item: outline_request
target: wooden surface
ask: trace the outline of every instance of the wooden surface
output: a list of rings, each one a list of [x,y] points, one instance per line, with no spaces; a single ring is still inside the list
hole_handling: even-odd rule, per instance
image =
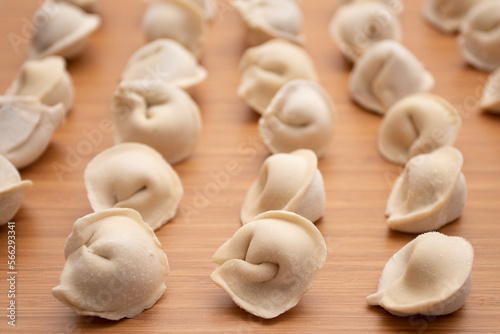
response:
[[[327,25],[335,9],[334,1],[301,1],[305,17],[306,47],[318,68],[321,82],[334,99],[339,113],[337,132],[327,154],[319,163],[326,184],[327,206],[325,217],[317,224],[328,245],[328,259],[312,288],[295,308],[274,320],[262,320],[239,309],[225,293],[210,281],[209,276],[215,266],[209,262],[215,250],[240,227],[239,212],[244,197],[268,152],[258,137],[257,116],[236,97],[236,89],[239,82],[238,63],[245,48],[245,31],[236,13],[224,2],[218,0],[219,14],[211,27],[202,62],[209,72],[209,79],[196,89],[193,95],[203,111],[204,127],[201,142],[191,158],[175,167],[183,182],[185,193],[176,219],[156,232],[171,265],[166,292],[156,305],[135,318],[114,322],[77,315],[51,295],[51,289],[57,285],[64,264],[63,247],[76,219],[92,212],[86,196],[82,175],[88,161],[96,154],[113,144],[108,123],[111,98],[128,57],[145,42],[140,26],[145,4],[138,0],[116,1],[102,0],[99,10],[105,24],[89,39],[85,54],[68,65],[76,88],[75,104],[64,126],[56,132],[48,149],[39,161],[21,172],[23,178],[32,180],[35,186],[27,192],[22,208],[15,218],[17,241],[17,331],[31,333],[40,331],[77,333],[89,331],[144,332],[280,333],[299,332],[375,333],[410,332],[476,332],[491,333],[500,331],[500,118],[479,112],[475,106],[487,75],[467,66],[461,57],[454,37],[440,34],[425,23],[420,14],[421,0],[406,1],[403,16],[404,43],[436,77],[436,85],[433,91],[453,103],[463,116],[463,127],[456,144],[465,157],[464,169],[469,195],[462,218],[440,229],[444,234],[466,237],[475,248],[472,291],[464,307],[450,316],[397,318],[376,307],[367,307],[365,297],[376,290],[380,274],[387,260],[415,236],[388,231],[383,211],[393,182],[402,169],[383,160],[375,147],[381,117],[363,111],[351,102],[347,89],[350,68],[328,36]],[[20,40],[17,52],[7,37],[22,36],[40,1],[2,0],[0,4],[0,92],[7,88],[24,60],[25,40]],[[0,226],[0,310],[0,332],[13,329],[7,325],[6,313],[7,229]],[[227,185],[217,186],[212,177],[234,163],[240,167]],[[55,172],[55,165],[68,167],[63,174]],[[91,143],[85,135],[89,133],[96,135]]]

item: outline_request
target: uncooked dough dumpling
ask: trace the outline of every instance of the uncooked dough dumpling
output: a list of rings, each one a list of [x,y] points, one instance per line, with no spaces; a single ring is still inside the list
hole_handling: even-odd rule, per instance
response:
[[[387,262],[380,279],[377,293],[367,297],[367,304],[372,305],[379,305],[392,314],[398,316],[406,316],[417,314],[432,316],[446,315],[454,312],[464,305],[471,289],[472,279],[471,275],[474,252],[472,245],[466,240],[460,237],[447,236],[438,232],[429,232],[419,236],[401,249]]]
[[[411,158],[419,154],[428,153],[442,146],[453,145],[457,137],[461,127],[462,121],[458,111],[448,102],[439,96],[427,93],[419,93],[407,97],[397,102],[386,114],[380,126],[378,138],[378,147],[381,154],[388,160],[394,163],[404,165]]]
[[[93,158],[87,166],[84,175],[85,184],[91,206],[95,212],[111,208],[130,208],[139,212],[143,219],[147,223],[155,230],[159,228],[173,217],[183,194],[183,187],[177,174],[158,152],[146,145],[135,143],[123,143],[112,147],[102,152]]]
[[[338,46],[346,58],[355,63],[367,49],[376,43],[383,40],[391,40],[400,41],[402,37],[402,30],[399,16],[388,8],[382,1],[372,0],[366,0],[364,1],[353,1],[339,7],[336,11],[330,22],[329,29],[330,35],[333,40]]]
[[[53,106],[62,103],[66,112],[72,107],[74,92],[72,81],[70,76],[66,69],[66,63],[63,57],[57,56],[49,56],[39,60],[30,60],[25,62],[21,68],[16,78],[7,91],[5,95],[35,96],[42,104]]]
[[[445,33],[453,33],[457,32],[462,21],[472,7],[484,0],[427,0],[423,8],[423,13],[426,20],[436,28]]]
[[[149,0],[150,4],[143,17],[142,26],[148,40],[150,41],[163,38],[175,40],[192,52],[198,59],[201,55],[207,29],[207,21],[203,11],[199,4],[189,0]]]
[[[326,199],[322,175],[317,166],[317,159],[313,151],[302,149],[288,154],[282,153],[272,155],[265,160],[261,168],[257,179],[250,188],[244,201],[241,212],[241,219],[243,224],[250,222],[260,213],[273,210],[283,210],[296,213],[306,218],[312,222],[316,221],[324,215]]]
[[[89,13],[95,12],[99,2],[99,0],[55,0],[58,2],[65,2],[78,7]]]
[[[274,38],[283,38],[299,44],[304,43],[304,37],[302,33],[303,17],[302,12],[298,4],[292,0],[235,0],[231,3],[236,9],[245,23],[248,31],[248,37],[247,35],[248,44],[252,46],[261,44]]]
[[[212,281],[228,293],[236,304],[250,313],[266,319],[274,318],[295,306],[303,295],[312,285],[315,278],[323,266],[326,258],[326,245],[320,232],[310,221],[296,214],[285,211],[269,211],[258,216],[251,222],[243,226],[225,243],[217,250],[213,257],[212,262],[220,265],[211,275]]]
[[[48,146],[53,133],[64,121],[65,113],[62,103],[55,106],[49,106],[41,104],[34,96],[0,96],[0,154],[6,158],[18,169],[28,166],[35,161],[41,156]]]
[[[113,132],[115,144],[126,142],[139,142],[150,146],[158,151],[169,163],[173,164],[185,159],[193,152],[200,138],[202,126],[200,110],[197,105],[188,94],[179,88],[163,82],[147,81],[132,81],[121,83],[113,96],[111,109],[114,127]]]
[[[470,10],[463,21],[460,28],[460,35],[458,39],[459,44],[462,54],[468,63],[477,68],[486,71],[493,71],[500,67],[500,1],[482,1]]]
[[[28,180],[22,181],[17,170],[7,159],[0,155],[0,226],[8,223],[16,214],[21,206],[26,190],[32,186],[32,182]]]
[[[195,86],[205,80],[207,76],[207,72],[203,67],[199,65],[197,60],[190,51],[174,40],[168,39],[158,39],[143,46],[133,54],[127,64],[122,76],[122,81],[146,81],[167,82],[184,89],[188,89]]]
[[[484,88],[482,97],[479,106],[481,110],[489,111],[490,112],[500,114],[500,68],[499,68],[489,76],[487,83]]]
[[[465,178],[462,172],[463,160],[462,154],[455,148],[446,146],[427,154],[418,155],[409,160],[402,174],[397,180],[391,193],[387,205],[386,214],[388,218],[387,223],[391,229],[409,233],[421,233],[436,230],[460,217],[465,205],[467,194],[467,190]]]
[[[52,293],[57,299],[71,308],[80,315],[96,316],[111,320],[118,320],[122,318],[132,318],[154,305],[166,289],[165,278],[169,272],[169,267],[165,253],[161,250],[161,245],[150,226],[142,221],[141,216],[133,209],[108,209],[91,214],[79,219],[74,223],[72,232],[66,242],[64,252],[66,262],[60,278],[60,284],[52,289]]]
[[[67,3],[62,2],[46,1],[38,10],[35,14],[33,21],[37,29],[35,29],[28,45],[27,54],[29,59],[42,58],[49,55],[59,55],[67,59],[73,58],[79,55],[83,50],[88,36],[98,28],[101,23],[101,19],[98,15],[85,13],[82,9]]]
[[[351,74],[349,85],[349,89],[352,97],[356,102],[366,109],[383,115],[394,103],[404,97],[413,93],[428,91],[434,86],[434,80],[432,75],[426,71],[422,63],[407,49],[399,43],[391,40],[385,40],[375,44],[366,51],[355,65]]]
[[[302,148],[313,150],[319,158],[324,155],[335,131],[336,123],[336,111],[333,101],[325,90],[315,82],[298,79],[285,84],[274,97],[259,121],[259,130],[265,144],[274,153],[286,153]]]
[[[257,112],[263,114],[272,99],[282,86],[289,81],[296,79],[302,79],[311,80],[317,82],[318,78],[312,59],[303,48],[293,43],[283,39],[273,39],[261,45],[247,49],[242,58],[240,65],[240,70],[242,73],[241,83],[238,89],[238,95],[252,108]]]

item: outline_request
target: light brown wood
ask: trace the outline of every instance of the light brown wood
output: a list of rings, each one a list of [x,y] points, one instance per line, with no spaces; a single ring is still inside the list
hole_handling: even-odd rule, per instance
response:
[[[113,1],[103,0],[98,11],[105,23],[89,40],[85,53],[69,65],[76,89],[75,105],[63,127],[56,132],[48,149],[39,161],[22,171],[22,178],[34,181],[15,220],[17,241],[17,329],[24,333],[105,331],[126,332],[210,332],[215,333],[364,332],[376,333],[399,332],[498,332],[500,328],[500,118],[479,112],[476,105],[487,74],[468,67],[459,53],[455,37],[441,34],[427,25],[420,14],[421,0],[406,1],[403,15],[404,43],[436,77],[436,86],[433,91],[456,105],[463,118],[463,128],[455,145],[463,152],[469,195],[463,215],[459,220],[442,228],[440,232],[467,238],[475,248],[472,293],[463,308],[450,316],[397,318],[376,307],[367,307],[364,297],[376,291],[379,277],[387,260],[415,236],[388,231],[383,211],[393,182],[402,169],[385,161],[375,147],[381,117],[363,111],[351,102],[347,89],[350,68],[329,38],[327,26],[336,6],[334,1],[301,1],[305,17],[306,46],[317,66],[322,84],[334,99],[339,112],[337,132],[327,154],[318,164],[326,180],[327,214],[317,225],[325,237],[328,248],[327,262],[310,290],[295,308],[274,320],[262,320],[239,309],[225,293],[211,282],[209,275],[215,267],[210,261],[214,251],[240,227],[239,211],[247,190],[257,175],[261,163],[269,153],[259,138],[256,123],[259,118],[236,97],[236,89],[239,82],[238,62],[245,49],[245,30],[234,10],[224,1],[217,1],[219,11],[205,47],[203,64],[209,71],[209,79],[196,89],[194,95],[202,110],[204,125],[201,143],[191,158],[175,167],[183,182],[185,193],[176,219],[156,232],[171,265],[165,294],[154,307],[134,318],[115,322],[77,315],[50,295],[64,265],[63,246],[75,220],[91,212],[83,182],[83,171],[92,157],[112,144],[109,121],[111,97],[129,56],[146,41],[139,26],[146,4],[138,0]],[[0,91],[5,91],[24,60],[25,39],[16,53],[7,36],[22,35],[41,1],[2,0],[0,6]],[[8,329],[6,316],[7,227],[0,227],[0,310],[0,332]],[[239,168],[226,184],[213,179],[236,163]],[[68,165],[68,171],[58,175],[53,166]]]

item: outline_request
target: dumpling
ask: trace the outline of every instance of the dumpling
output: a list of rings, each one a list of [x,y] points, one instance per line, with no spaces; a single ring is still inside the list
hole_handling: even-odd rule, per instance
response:
[[[460,28],[460,35],[458,39],[460,49],[466,61],[476,68],[486,71],[492,71],[500,67],[500,1],[482,1],[470,10],[463,21]]]
[[[129,209],[108,209],[91,214],[79,219],[74,223],[72,232],[66,241],[64,252],[66,262],[60,278],[60,284],[51,290],[54,297],[71,308],[80,315],[96,316],[111,320],[118,320],[122,318],[133,318],[144,310],[152,307],[162,295],[166,288],[164,279],[170,271],[166,255],[161,249],[161,245],[150,226],[142,221],[141,217],[136,211]]]
[[[283,39],[273,39],[261,45],[247,49],[242,58],[240,65],[240,70],[242,73],[241,83],[238,89],[238,95],[252,108],[257,112],[261,114],[263,113],[275,95],[284,84],[294,79],[302,79],[311,80],[317,82],[318,78],[312,59],[303,48],[293,43]]]
[[[480,109],[494,113],[500,113],[500,68],[494,72],[490,75],[487,83],[484,88],[482,97],[479,105]]]
[[[330,35],[333,40],[338,46],[346,58],[355,63],[369,47],[380,41],[389,39],[391,40],[400,41],[402,37],[402,32],[400,20],[398,15],[390,10],[382,1],[353,1],[338,8],[335,13],[330,22],[329,29]]]
[[[96,8],[98,4],[98,0],[55,0],[58,2],[65,2],[75,6],[79,7],[85,11],[91,13],[96,11]]]
[[[124,143],[112,147],[102,152],[93,158],[87,166],[84,175],[85,184],[89,200],[95,212],[111,208],[130,208],[139,212],[145,222],[155,230],[161,227],[173,217],[183,194],[183,187],[177,174],[158,152],[146,145],[135,143]]]
[[[193,152],[200,138],[202,125],[199,108],[189,95],[182,90],[170,84],[151,81],[147,82],[122,82],[113,96],[112,107],[113,133],[115,144],[126,142],[139,142],[150,146],[158,151],[169,163],[173,164],[185,159]]]
[[[462,21],[471,8],[483,0],[427,0],[423,8],[423,13],[426,20],[436,28],[446,33],[453,33],[457,32]]]
[[[433,76],[429,73],[412,53],[398,42],[388,40],[377,43],[367,50],[355,65],[351,74],[349,85],[350,94],[355,101],[364,108],[379,114],[383,114],[397,101],[404,97],[413,93],[428,91],[433,88],[434,84]]]
[[[265,160],[261,168],[257,179],[250,188],[245,198],[241,212],[241,220],[244,225],[261,213],[272,210],[283,210],[293,212],[300,215],[314,223],[324,215],[326,198],[322,174],[318,169],[316,155],[311,150],[301,149],[288,154],[282,153],[272,155]]]
[[[17,170],[7,159],[0,155],[0,226],[7,224],[17,213],[22,203],[26,190],[32,186],[32,182],[28,180],[22,181]]]
[[[333,101],[325,90],[315,82],[298,79],[285,84],[274,97],[259,121],[259,130],[264,142],[271,152],[276,153],[282,152],[286,153],[301,148],[306,148],[314,151],[318,157],[323,156],[334,133],[336,124],[336,111]]]
[[[422,93],[409,96],[397,102],[386,114],[381,124],[378,136],[378,148],[381,154],[388,160],[394,163],[404,165],[411,158],[419,154],[428,153],[442,146],[453,145],[457,137],[461,127],[462,122],[459,113],[450,103],[438,96],[426,93]]]
[[[73,58],[79,55],[83,50],[86,42],[86,38],[100,26],[101,21],[100,17],[94,14],[88,14],[79,8],[63,2],[46,1],[38,10],[35,14],[33,21],[38,27],[34,31],[27,48],[27,54],[29,59],[42,58],[49,55],[59,55],[67,59]],[[35,22],[45,22],[37,25]]]
[[[217,8],[218,4],[215,0],[187,0],[199,6],[202,10],[203,15],[206,20],[211,21],[214,19],[217,12]]]
[[[0,154],[6,158],[18,169],[28,166],[40,157],[49,145],[52,134],[64,121],[65,113],[62,103],[55,106],[47,106],[42,104],[35,98],[31,96],[0,96]]]
[[[380,279],[377,293],[367,297],[367,304],[372,305],[379,305],[392,314],[398,316],[408,316],[414,314],[419,314],[433,316],[445,315],[454,312],[464,305],[471,289],[472,279],[471,273],[474,254],[473,248],[469,242],[461,237],[447,236],[438,232],[429,232],[419,236],[402,248],[387,262]]]
[[[122,81],[130,81],[134,80],[164,82],[170,83],[183,89],[188,89],[195,86],[205,80],[207,76],[207,72],[203,67],[199,65],[195,57],[184,47],[176,41],[168,39],[159,39],[145,45],[134,53],[128,62],[122,76]]]
[[[153,40],[165,38],[175,40],[181,44],[199,58],[201,55],[207,28],[207,23],[202,8],[197,4],[188,0],[150,0],[150,4],[143,17],[142,26],[148,40]]]
[[[400,14],[403,10],[404,8],[403,4],[401,0],[378,0],[386,5],[392,13]],[[339,5],[344,5],[348,3],[350,3],[354,1],[367,1],[365,0],[338,0]]]
[[[292,0],[235,0],[231,3],[236,9],[247,26],[248,32],[247,40],[249,45],[258,45],[275,38],[283,38],[296,43],[304,43],[304,37],[302,33],[303,17],[302,12],[298,4]]]
[[[303,295],[312,285],[315,278],[323,266],[326,258],[326,245],[320,232],[310,221],[296,214],[284,211],[269,211],[258,216],[251,222],[243,226],[225,243],[217,250],[213,257],[212,262],[221,265],[211,275],[212,281],[228,293],[235,303],[248,312],[260,317],[268,319],[276,317],[295,306]]]
[[[448,146],[436,150],[431,153],[418,155],[409,160],[402,175],[398,178],[390,195],[387,205],[386,214],[388,218],[387,223],[391,229],[409,233],[421,233],[435,230],[459,218],[464,208],[467,196],[467,190],[465,178],[461,171],[463,164],[462,154],[455,148]]]
[[[5,94],[8,95],[34,96],[42,103],[46,105],[53,106],[62,103],[66,112],[71,108],[73,102],[74,90],[71,78],[66,69],[66,63],[63,57],[57,56],[49,56],[39,60],[30,60],[25,62],[21,68],[15,80]]]

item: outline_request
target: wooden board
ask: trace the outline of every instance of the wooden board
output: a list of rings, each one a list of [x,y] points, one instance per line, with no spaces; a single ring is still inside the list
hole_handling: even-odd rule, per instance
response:
[[[217,1],[219,10],[205,47],[203,64],[209,72],[209,79],[195,90],[194,95],[202,110],[204,126],[201,142],[191,158],[175,167],[183,182],[185,193],[176,219],[156,232],[171,265],[165,294],[153,308],[134,318],[115,322],[77,315],[50,295],[64,265],[63,247],[76,219],[92,212],[86,196],[82,175],[88,161],[95,155],[113,144],[109,124],[111,98],[129,56],[146,41],[139,26],[146,4],[137,0],[102,0],[99,10],[105,24],[89,39],[85,54],[68,65],[76,88],[75,104],[63,127],[56,132],[48,149],[39,161],[22,171],[22,178],[34,181],[15,220],[17,241],[17,330],[24,333],[105,331],[128,332],[210,332],[214,333],[365,332],[376,333],[399,332],[498,332],[500,328],[500,118],[479,112],[476,107],[487,74],[468,67],[459,53],[455,37],[440,34],[425,23],[420,14],[422,0],[405,1],[403,17],[404,43],[436,77],[435,92],[456,105],[463,119],[463,127],[456,145],[464,154],[464,168],[469,194],[465,210],[459,220],[441,229],[444,234],[466,237],[475,247],[472,293],[464,307],[450,316],[397,318],[376,307],[367,307],[365,297],[376,290],[379,277],[387,260],[415,236],[388,231],[383,211],[393,182],[402,169],[383,160],[375,147],[381,117],[363,111],[351,102],[347,89],[350,68],[329,38],[327,26],[336,6],[333,1],[301,1],[305,17],[306,47],[318,68],[322,84],[332,96],[338,109],[338,130],[326,156],[318,162],[326,184],[327,208],[325,216],[317,225],[325,237],[328,248],[327,261],[312,288],[294,309],[274,320],[262,320],[239,309],[225,293],[211,282],[209,275],[215,267],[210,261],[214,251],[240,227],[239,212],[244,197],[268,152],[259,138],[256,124],[259,117],[235,96],[239,81],[238,62],[245,49],[245,30],[234,10],[224,1]],[[25,58],[26,34],[39,1],[2,0],[0,4],[0,92],[8,87]],[[7,227],[0,228],[0,332],[10,328],[7,324]],[[234,163],[238,167],[227,183],[218,185],[214,179]],[[54,166],[67,166],[64,173],[58,173]],[[8,41],[17,36],[18,44]]]

